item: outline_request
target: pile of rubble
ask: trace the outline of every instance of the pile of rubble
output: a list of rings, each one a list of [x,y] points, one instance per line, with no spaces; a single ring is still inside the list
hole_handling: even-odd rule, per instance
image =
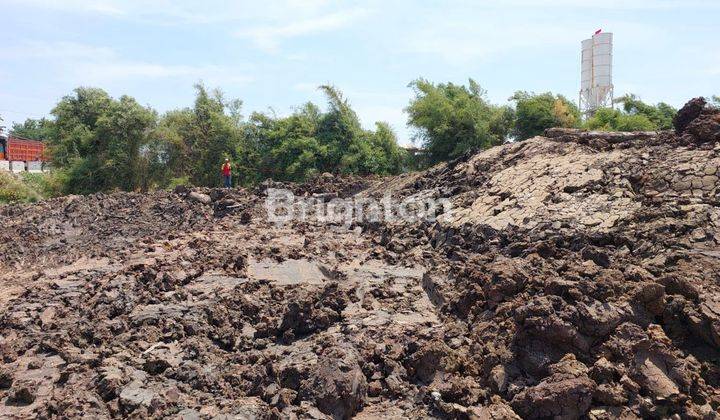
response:
[[[415,174],[370,179],[323,176],[305,185],[266,183],[254,190],[177,189],[173,193],[117,194],[62,198],[35,204],[0,207],[0,285],[0,417],[54,416],[215,418],[366,418],[389,417],[496,418],[717,418],[720,407],[720,213],[718,197],[720,157],[720,113],[697,99],[679,112],[675,132],[626,134],[549,130],[545,136],[502,146]],[[454,208],[431,223],[291,223],[279,226],[269,223],[263,206],[266,188],[287,187],[300,197],[377,197],[390,192],[396,197],[449,198]]]

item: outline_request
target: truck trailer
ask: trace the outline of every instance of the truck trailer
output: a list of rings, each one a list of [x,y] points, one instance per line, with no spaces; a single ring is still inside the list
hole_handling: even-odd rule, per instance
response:
[[[0,144],[4,153],[4,159],[12,161],[22,161],[26,162],[31,161],[46,161],[45,154],[45,146],[42,141],[34,140],[10,135],[6,138],[0,137]]]
[[[9,136],[0,135],[0,169],[11,170],[14,172],[30,170],[34,172],[42,170],[43,164],[47,161],[45,145],[42,141],[24,138],[10,134]]]

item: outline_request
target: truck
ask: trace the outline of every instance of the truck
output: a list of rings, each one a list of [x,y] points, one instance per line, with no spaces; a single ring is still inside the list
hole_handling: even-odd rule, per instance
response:
[[[30,171],[38,171],[42,170],[43,165],[47,160],[45,144],[41,141],[15,136],[11,134],[7,136],[0,135],[0,168],[12,170],[14,172],[29,170]]]

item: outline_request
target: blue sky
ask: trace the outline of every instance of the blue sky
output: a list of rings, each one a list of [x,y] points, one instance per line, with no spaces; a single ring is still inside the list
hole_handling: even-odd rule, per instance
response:
[[[403,111],[413,93],[406,85],[415,78],[463,83],[471,76],[485,88],[491,101],[504,104],[515,90],[559,92],[577,101],[580,41],[599,28],[615,33],[614,79],[616,95],[631,91],[650,103],[663,100],[679,107],[689,97],[720,93],[720,1],[634,0],[377,1],[273,0],[264,1],[0,0],[3,33],[0,39],[0,116],[8,123],[47,115],[58,100],[79,85],[101,87],[114,96],[128,94],[160,111],[189,106],[194,98],[193,84],[201,80],[210,87],[220,87],[228,97],[244,100],[244,113],[271,110],[282,116],[308,100],[325,105],[316,87],[327,82],[343,90],[367,128],[379,119],[390,122],[404,145],[412,136]]]

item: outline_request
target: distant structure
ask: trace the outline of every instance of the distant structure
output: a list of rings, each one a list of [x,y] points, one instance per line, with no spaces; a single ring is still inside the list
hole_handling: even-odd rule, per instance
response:
[[[612,107],[614,91],[612,80],[612,60],[613,34],[598,30],[592,37],[581,42],[581,89],[579,95],[579,108],[586,117],[591,117],[597,109],[605,107]]]

